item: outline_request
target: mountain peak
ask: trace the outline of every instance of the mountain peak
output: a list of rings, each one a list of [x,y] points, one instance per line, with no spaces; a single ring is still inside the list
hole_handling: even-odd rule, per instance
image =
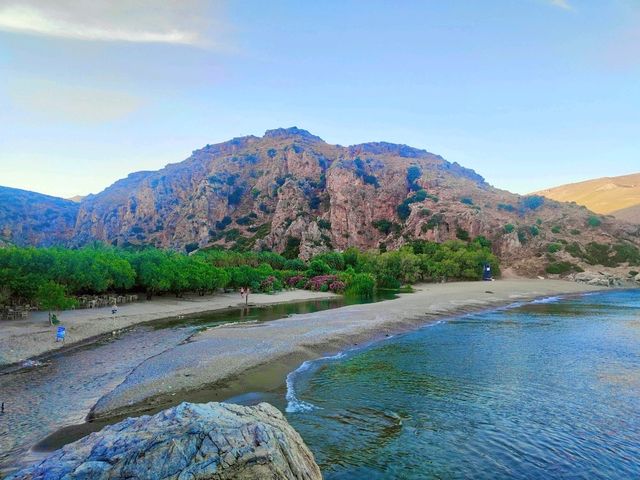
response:
[[[312,134],[306,130],[294,126],[287,128],[280,128],[268,130],[264,133],[264,138],[279,138],[298,137],[318,141],[323,141],[321,138]]]

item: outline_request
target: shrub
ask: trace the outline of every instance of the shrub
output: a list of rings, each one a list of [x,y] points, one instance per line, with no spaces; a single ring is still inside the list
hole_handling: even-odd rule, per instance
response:
[[[392,226],[392,222],[388,220],[384,219],[380,219],[373,222],[372,225],[376,228],[381,232],[385,234],[389,234],[391,230]]]
[[[310,277],[315,277],[328,274],[332,270],[330,266],[325,262],[321,260],[315,259],[310,262],[309,267],[306,274]]]
[[[300,253],[300,247],[301,239],[289,236],[286,241],[285,249],[282,254],[285,258],[290,259],[298,258]]]
[[[461,240],[464,241],[469,241],[470,237],[469,232],[457,226],[456,231],[456,237]]]
[[[558,243],[551,243],[547,245],[547,251],[552,254],[557,252],[561,250],[562,249],[562,245]]]
[[[323,219],[319,219],[318,218],[317,223],[320,229],[330,230],[331,229],[331,225],[330,221]]]
[[[185,245],[185,249],[186,253],[190,253],[198,249],[199,248],[199,244],[196,242],[194,243],[190,243]]]
[[[508,234],[513,232],[515,230],[515,226],[512,224],[507,224],[503,227],[503,231]]]
[[[351,276],[346,283],[345,294],[349,296],[355,296],[365,298],[372,298],[375,292],[375,281],[373,275],[366,273],[356,273]]]
[[[569,262],[553,262],[546,266],[545,271],[550,274],[563,274],[571,272],[579,272],[584,271],[580,267],[576,265]]]
[[[593,215],[588,217],[587,224],[588,226],[593,228],[598,227],[602,224],[602,223],[601,219],[596,216]]]
[[[216,222],[215,225],[216,229],[220,230],[224,230],[227,226],[231,224],[232,220],[230,216],[226,216],[221,220]]]
[[[530,234],[535,237],[539,235],[540,231],[538,227],[534,225],[535,226],[531,226],[529,229]]]
[[[551,228],[551,232],[555,234],[559,234],[561,231],[561,227],[557,225],[556,225]]]
[[[498,210],[501,210],[511,212],[515,212],[516,210],[516,208],[512,205],[503,203],[499,203],[497,206]]]
[[[417,181],[422,176],[422,171],[419,166],[411,165],[407,170],[407,174],[406,176],[410,191],[417,191],[421,188]]]
[[[460,199],[461,203],[468,205],[472,205],[474,204],[473,200],[469,197],[463,197]]]
[[[533,195],[522,198],[521,204],[524,209],[535,210],[541,207],[544,203],[544,197],[536,195]]]

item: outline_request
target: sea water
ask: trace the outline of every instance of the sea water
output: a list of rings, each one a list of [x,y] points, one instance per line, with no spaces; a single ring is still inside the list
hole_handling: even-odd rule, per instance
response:
[[[289,376],[286,402],[288,419],[314,453],[326,479],[430,478],[531,479],[541,478],[628,479],[640,478],[640,290],[600,293],[562,299],[555,297],[492,311],[458,317],[359,350],[305,364]]]

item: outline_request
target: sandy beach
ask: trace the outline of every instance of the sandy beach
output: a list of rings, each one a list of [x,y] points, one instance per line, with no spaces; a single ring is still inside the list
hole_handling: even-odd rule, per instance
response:
[[[509,279],[490,283],[472,282],[417,285],[415,293],[401,295],[396,299],[374,304],[353,305],[337,309],[301,315],[259,324],[224,325],[197,334],[187,342],[143,362],[115,389],[100,400],[92,410],[92,418],[105,418],[149,410],[171,403],[171,399],[182,392],[196,390],[208,385],[228,392],[230,383],[238,382],[247,372],[271,365],[282,375],[282,368],[278,370],[277,365],[291,365],[343,350],[390,335],[416,328],[453,315],[486,309],[541,297],[582,293],[602,289],[581,284],[557,280],[539,280]]]
[[[47,312],[36,312],[31,314],[29,318],[24,320],[0,321],[0,368],[9,365],[92,340],[103,335],[139,324],[159,319],[183,315],[188,315],[240,306],[242,299],[238,293],[229,293],[203,297],[197,296],[179,299],[171,297],[157,297],[149,301],[141,301],[119,306],[117,315],[113,316],[110,307],[65,311],[57,315],[67,330],[65,343],[55,341],[56,327],[49,326]],[[335,294],[302,290],[289,290],[275,294],[252,294],[249,299],[252,304],[259,305],[300,301],[332,297]]]

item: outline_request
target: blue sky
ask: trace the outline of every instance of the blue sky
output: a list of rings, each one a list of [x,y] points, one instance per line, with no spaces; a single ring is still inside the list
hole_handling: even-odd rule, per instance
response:
[[[266,129],[295,125],[341,145],[383,140],[421,147],[476,170],[495,186],[523,193],[571,181],[640,171],[640,3],[635,0],[585,1],[573,0],[389,1],[260,1],[46,0],[0,0],[0,184],[66,197],[97,192],[132,171],[158,168],[184,159],[196,148],[246,134],[262,135]]]

